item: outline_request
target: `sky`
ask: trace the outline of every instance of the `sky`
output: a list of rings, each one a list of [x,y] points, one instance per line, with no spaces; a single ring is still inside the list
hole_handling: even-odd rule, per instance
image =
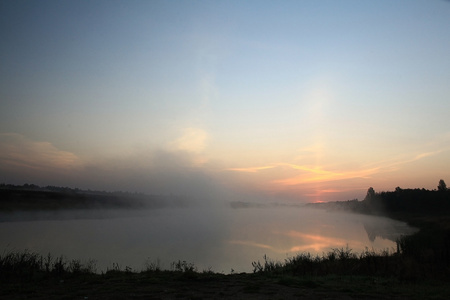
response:
[[[450,2],[441,0],[347,1],[24,1],[0,1],[0,183],[56,185],[86,189],[182,195],[207,201],[222,199],[245,201],[315,202],[363,198],[369,186],[380,192],[398,187],[436,189],[439,179],[450,180]]]

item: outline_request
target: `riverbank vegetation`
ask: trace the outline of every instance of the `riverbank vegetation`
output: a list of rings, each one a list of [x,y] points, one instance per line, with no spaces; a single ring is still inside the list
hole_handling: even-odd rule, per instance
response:
[[[213,299],[234,299],[238,297],[249,299],[295,299],[299,298],[314,299],[330,298],[337,299],[355,298],[360,299],[447,299],[450,294],[450,290],[445,277],[432,277],[418,269],[411,273],[416,266],[407,257],[386,251],[376,253],[368,249],[360,254],[354,253],[349,249],[334,249],[322,256],[314,256],[308,253],[300,254],[281,263],[273,261],[266,257],[262,263],[258,261],[253,263],[254,273],[228,274],[216,273],[209,270],[199,270],[191,263],[180,261],[172,263],[169,270],[162,270],[157,263],[147,265],[146,269],[139,272],[114,264],[106,272],[96,273],[95,262],[82,263],[76,260],[67,260],[62,257],[43,256],[26,251],[5,253],[0,256],[0,299],[77,299]]]

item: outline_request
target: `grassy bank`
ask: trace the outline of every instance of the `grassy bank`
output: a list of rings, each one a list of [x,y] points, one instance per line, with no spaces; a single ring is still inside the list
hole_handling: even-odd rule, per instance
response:
[[[304,253],[282,263],[270,261],[267,257],[263,262],[253,262],[254,274],[234,274],[226,275],[209,271],[198,271],[193,264],[182,261],[174,262],[169,270],[161,270],[156,263],[148,265],[146,271],[134,272],[128,269],[120,269],[116,264],[101,274],[95,273],[95,264],[91,262],[83,264],[75,260],[65,260],[61,257],[43,256],[25,251],[20,253],[5,253],[0,258],[0,299],[7,299],[232,299],[320,299],[325,298],[344,299],[447,299],[450,295],[450,290],[444,278],[424,278],[417,280],[407,277],[398,276],[397,269],[401,263],[401,256],[386,252],[376,253],[369,251],[358,255],[347,249],[336,249],[320,257]]]
[[[169,270],[162,270],[157,263],[149,263],[143,271],[139,272],[113,264],[106,272],[98,273],[94,262],[81,263],[77,260],[68,260],[61,257],[44,256],[26,251],[5,253],[0,256],[0,299],[7,299],[237,299],[321,299],[325,298],[344,299],[448,299],[450,295],[449,276],[444,263],[440,266],[416,259],[408,252],[392,253],[387,251],[375,252],[368,249],[362,253],[355,253],[348,249],[333,249],[319,257],[306,253],[300,254],[281,262],[273,261],[266,257],[261,261],[253,262],[253,274],[233,274],[227,275],[206,270],[199,271],[193,264],[183,261],[172,262]],[[415,244],[405,244],[406,248]]]

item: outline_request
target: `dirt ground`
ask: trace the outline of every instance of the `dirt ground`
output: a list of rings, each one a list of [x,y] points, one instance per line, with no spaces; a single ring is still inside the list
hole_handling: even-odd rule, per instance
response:
[[[432,283],[399,283],[391,279],[379,279],[355,277],[331,277],[307,278],[285,277],[271,277],[254,274],[236,274],[232,275],[212,274],[178,274],[161,272],[157,273],[134,273],[126,274],[122,272],[115,274],[93,275],[80,276],[63,279],[51,278],[29,283],[25,282],[6,283],[0,283],[0,299],[146,299],[313,299],[449,299],[450,293],[446,284]]]

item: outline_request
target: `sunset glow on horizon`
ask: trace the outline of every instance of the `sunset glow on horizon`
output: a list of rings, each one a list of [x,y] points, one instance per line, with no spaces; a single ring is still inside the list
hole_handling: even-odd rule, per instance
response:
[[[219,198],[247,201],[313,202],[362,199],[370,185],[377,191],[392,190],[396,187],[436,189],[439,179],[450,181],[450,3],[446,1],[347,1],[175,1],[3,1],[0,5],[1,68],[0,73],[0,183],[54,185],[96,190],[142,192],[152,194],[178,194],[209,201]]]

